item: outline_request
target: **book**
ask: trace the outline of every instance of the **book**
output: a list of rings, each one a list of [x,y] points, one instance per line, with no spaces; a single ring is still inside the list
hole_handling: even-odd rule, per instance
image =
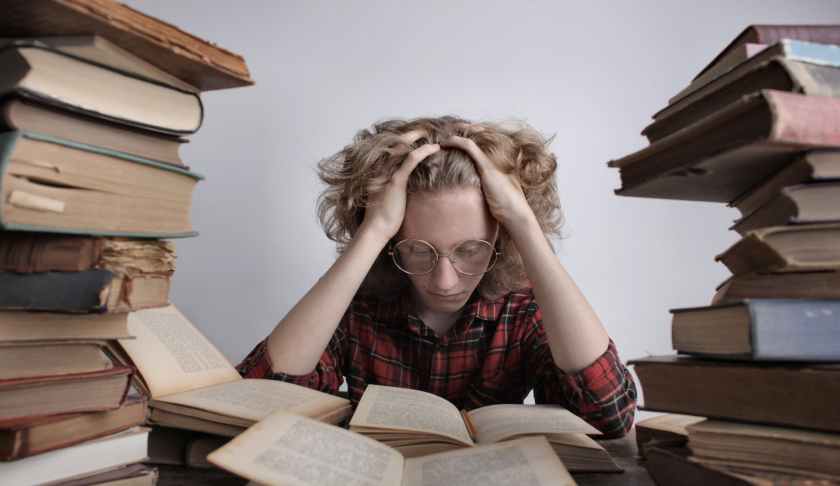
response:
[[[145,419],[147,408],[145,399],[136,395],[129,395],[123,405],[116,409],[106,411],[45,416],[12,420],[0,421],[0,461],[15,460],[70,446],[92,439],[113,434],[132,427],[142,425]]]
[[[154,486],[158,484],[158,470],[145,465],[137,463],[120,466],[91,474],[82,476],[77,476],[72,479],[64,480],[57,483],[50,483],[49,486],[89,486],[93,485],[102,486]]]
[[[739,421],[796,427],[831,432],[840,432],[840,410],[829,397],[840,396],[840,364],[769,363],[710,360],[683,356],[668,355],[647,357],[630,361],[642,385],[645,410],[684,414]]]
[[[809,272],[760,273],[754,273],[732,276],[719,285],[712,300],[712,304],[720,304],[733,302],[745,299],[840,299],[840,272],[830,271],[811,271]]]
[[[77,35],[81,32],[98,35],[109,40],[123,49],[203,91],[253,85],[245,60],[241,56],[184,31],[171,24],[145,14],[126,5],[113,0],[9,0],[4,3],[4,14],[0,20],[0,31],[6,37],[32,37]]]
[[[566,485],[576,484],[544,437],[529,437],[500,443],[406,459],[397,451],[381,443],[350,431],[284,412],[278,411],[258,423],[223,447],[210,454],[207,459],[210,463],[257,483],[268,485],[291,485],[344,486],[349,483],[387,485],[455,484],[464,486],[493,484]]]
[[[771,90],[766,90],[742,98],[717,112],[639,151],[608,163],[610,167],[619,168],[622,187],[615,191],[617,195],[718,202],[730,202],[757,186],[793,161],[801,152],[813,149],[840,147],[840,99],[830,97],[810,96]]]
[[[732,50],[717,62],[714,66],[695,78],[684,88],[669,99],[668,103],[673,104],[679,101],[703,86],[716,79],[757,54],[766,48],[768,44],[750,43],[746,43],[738,46]]]
[[[741,302],[703,307],[672,309],[672,347],[680,353],[728,359],[763,361],[840,362],[840,348],[836,343],[840,341],[840,300],[822,300],[752,299]]]
[[[457,408],[445,399],[424,391],[379,385],[368,385],[350,421],[349,429],[375,439],[393,448],[406,457],[414,457],[479,445],[491,444],[533,435],[545,436],[568,470],[574,472],[620,472],[621,468],[615,463],[605,449],[586,434],[601,434],[596,429],[571,412],[561,407],[542,405],[502,404],[486,406],[474,410],[459,412]]]
[[[138,158],[130,155],[28,132],[5,132],[0,135],[0,182],[2,186],[0,205],[0,228],[9,230],[160,238],[194,236],[190,222],[191,195],[201,176],[175,166]]]
[[[686,445],[688,438],[687,426],[705,420],[705,417],[679,414],[664,414],[645,419],[634,424],[638,451],[642,457],[647,457],[646,451],[651,447],[681,447]]]
[[[22,131],[38,133],[71,141],[129,154],[142,158],[170,164],[188,169],[179,154],[180,146],[188,141],[182,138],[163,136],[127,127],[64,110],[23,98],[11,97],[0,103],[0,131]]]
[[[146,130],[174,135],[194,134],[202,126],[203,110],[200,98],[196,93],[183,90],[112,67],[96,63],[35,42],[17,42],[0,47],[0,65],[4,66],[0,80],[0,95],[15,95],[109,121]],[[55,78],[56,71],[61,73],[61,80]],[[97,86],[95,90],[89,88],[93,85]]]
[[[840,222],[840,182],[824,182],[822,183],[804,184],[782,188],[778,195],[767,203],[750,214],[737,220],[731,228],[742,235],[752,230],[772,226],[778,226],[793,224]]]
[[[776,196],[782,188],[809,182],[822,182],[840,179],[840,152],[827,150],[825,151],[813,151],[807,152],[801,156],[764,182],[733,201],[729,205],[738,209],[743,216],[747,216]]]
[[[813,479],[822,479],[840,481],[840,463],[836,460],[840,455],[840,434],[796,429],[792,428],[711,420],[688,426],[689,442],[693,460],[703,464],[743,467],[809,476]]]
[[[133,338],[128,330],[128,314],[124,313],[112,314],[65,314],[37,312],[11,311],[0,312],[0,344],[21,343],[70,342],[99,341],[117,339],[129,339]]]
[[[9,420],[48,415],[109,410],[119,408],[124,401],[130,384],[131,369],[124,366],[114,366],[108,369],[92,372],[46,375],[22,378],[0,379],[0,420]]]
[[[227,444],[231,439],[228,437],[204,434],[200,434],[189,441],[186,446],[185,451],[185,462],[187,466],[194,468],[214,468],[215,466],[207,461],[207,456],[211,453]]]
[[[98,372],[113,368],[115,364],[109,355],[105,344],[93,342],[72,342],[58,343],[54,341],[45,343],[8,344],[0,342],[0,380],[69,374]]]
[[[0,462],[0,475],[3,479],[4,486],[27,486],[71,479],[111,470],[117,467],[142,461],[146,456],[146,449],[148,429],[136,427],[115,434],[37,455],[8,462]]]
[[[756,229],[748,232],[739,240],[714,259],[723,263],[735,275],[754,273],[816,271],[825,270],[840,270],[840,224],[803,224],[787,226],[774,226]]]
[[[840,46],[818,44],[796,41],[783,40],[777,44],[768,47],[748,61],[677,102],[669,105],[653,115],[654,121],[641,132],[652,142],[659,140],[729,105],[744,96],[765,89],[777,90],[817,96],[840,96]]]
[[[351,405],[349,400],[290,383],[267,379],[243,379],[218,349],[174,306],[132,312],[129,316],[129,331],[137,339],[120,341],[121,347],[138,371],[136,384],[150,399],[150,423],[222,435],[234,436],[276,410],[280,409],[338,424],[351,414]]]

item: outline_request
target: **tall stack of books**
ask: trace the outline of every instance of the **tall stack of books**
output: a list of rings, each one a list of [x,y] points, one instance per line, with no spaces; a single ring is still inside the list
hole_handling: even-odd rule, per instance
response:
[[[840,406],[840,225],[840,25],[754,26],[747,28],[657,114],[644,132],[650,146],[608,164],[619,169],[622,183],[618,195],[728,203],[742,214],[733,227],[742,239],[717,257],[733,274],[718,288],[710,306],[673,310],[672,338],[676,356],[650,357],[632,361],[642,385],[645,409],[712,418],[685,426],[690,453],[686,456],[672,455],[670,461],[657,460],[653,472],[667,478],[697,477],[733,485],[800,478],[840,482]],[[684,474],[663,474],[662,464],[680,464]]]
[[[133,387],[135,367],[116,340],[132,340],[131,313],[154,308],[177,313],[169,304],[169,290],[175,262],[174,244],[167,239],[195,235],[190,223],[191,194],[200,178],[178,157],[179,146],[200,127],[204,115],[199,92],[252,84],[242,58],[111,0],[14,0],[5,2],[0,20],[0,348],[0,477],[4,485],[53,483],[72,484],[124,484],[155,484],[156,471],[140,463],[148,454],[147,398]]]

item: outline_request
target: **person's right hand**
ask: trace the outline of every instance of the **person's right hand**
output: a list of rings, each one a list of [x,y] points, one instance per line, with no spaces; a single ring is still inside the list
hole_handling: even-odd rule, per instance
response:
[[[431,155],[439,151],[441,147],[437,144],[426,144],[415,149],[406,156],[401,165],[393,174],[383,190],[369,198],[363,222],[360,231],[373,231],[386,241],[390,240],[399,230],[403,223],[407,199],[407,185],[410,175],[419,163]],[[403,135],[403,139],[410,145],[425,135],[422,131],[412,131]]]

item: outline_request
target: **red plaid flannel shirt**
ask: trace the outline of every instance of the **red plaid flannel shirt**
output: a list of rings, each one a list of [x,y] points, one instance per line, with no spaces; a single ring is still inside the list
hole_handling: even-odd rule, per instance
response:
[[[494,301],[475,296],[469,301],[457,323],[443,336],[438,336],[418,318],[410,313],[405,299],[389,303],[359,298],[354,299],[314,370],[307,375],[274,374],[264,339],[238,366],[238,370],[245,378],[273,378],[335,394],[346,377],[349,396],[354,405],[358,402],[369,383],[425,390],[445,398],[460,408],[471,409],[497,403],[521,403],[533,388],[537,403],[562,405],[580,416],[608,436],[621,436],[632,427],[636,402],[636,389],[632,377],[619,359],[614,343],[610,341],[608,349],[588,367],[569,375],[555,365],[541,321],[543,316],[530,288],[510,293]]]

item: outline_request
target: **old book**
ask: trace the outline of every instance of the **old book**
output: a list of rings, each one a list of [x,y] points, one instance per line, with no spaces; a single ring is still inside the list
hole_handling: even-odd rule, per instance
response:
[[[837,460],[840,455],[840,434],[796,429],[794,428],[709,420],[688,427],[689,439],[689,446],[692,452],[692,460],[705,464],[753,468],[809,476],[813,479],[822,479],[840,481],[840,464]]]
[[[725,281],[718,287],[712,300],[712,304],[718,304],[735,302],[744,299],[840,299],[840,272],[832,271],[813,271],[809,272],[761,273],[744,274],[731,277]]]
[[[147,408],[145,399],[138,396],[129,396],[121,407],[107,411],[45,416],[34,418],[0,421],[0,460],[5,461],[18,459],[69,446],[99,437],[113,434],[132,427],[140,425],[144,422]]]
[[[46,376],[55,376],[65,374],[89,373],[107,370],[113,368],[115,364],[107,353],[107,349],[104,343],[88,342],[76,342],[58,343],[54,342],[44,343],[18,343],[12,344],[0,343],[0,380]]]
[[[473,486],[483,486],[487,484],[526,484],[534,486],[553,485],[563,486],[576,484],[544,437],[528,437],[500,443],[406,459],[397,451],[379,442],[352,432],[280,411],[274,413],[208,456],[209,462],[259,484],[282,485],[344,486],[351,482],[370,485],[422,485],[431,484]]]
[[[731,104],[744,96],[761,90],[770,89],[816,96],[840,96],[840,46],[826,45],[786,40],[767,48],[748,61],[677,102],[670,105],[653,115],[654,121],[641,132],[652,142],[659,140]]]
[[[141,380],[138,384],[151,398],[151,420],[153,424],[219,434],[227,431],[229,436],[235,435],[276,410],[284,410],[338,424],[352,412],[349,400],[293,384],[269,379],[243,379],[217,348],[182,314],[173,306],[130,313],[128,331],[137,338],[119,342],[137,369]]]
[[[181,167],[188,168],[179,155],[180,146],[187,142],[183,138],[163,136],[122,126],[47,105],[23,98],[12,97],[0,104],[0,130],[5,131],[13,130],[35,132],[76,142],[134,155],[141,158],[172,164]]]
[[[811,182],[822,182],[840,179],[840,152],[831,150],[807,152],[763,183],[730,203],[730,207],[736,207],[743,216],[747,216],[774,198],[785,187]]]
[[[45,375],[23,378],[0,379],[0,420],[8,420],[46,415],[108,410],[117,408],[122,405],[130,384],[131,369],[124,366],[115,366],[101,371],[67,374]]]
[[[840,318],[840,300],[766,299],[753,299],[735,303],[703,307],[672,309],[672,347],[679,352],[709,357],[744,360],[766,361],[833,362],[840,361]]]
[[[61,314],[57,313],[0,311],[0,344],[22,343],[65,342],[96,341],[133,338],[128,331],[128,314],[124,313],[114,314]]]
[[[756,55],[767,47],[767,44],[751,43],[746,43],[736,47],[719,60],[713,67],[695,78],[688,85],[675,95],[669,99],[668,103],[672,104],[677,102],[714,80],[730,71],[737,66]]]
[[[185,91],[111,67],[89,61],[37,43],[21,42],[0,47],[0,62],[4,67],[0,80],[0,95],[12,94],[98,118],[142,129],[176,135],[195,133],[202,126],[203,110],[200,98],[196,93]],[[61,72],[61,79],[56,79],[55,72]],[[94,84],[98,89],[88,89]]]
[[[743,235],[750,231],[761,228],[791,224],[840,222],[840,182],[825,182],[823,183],[804,184],[782,188],[778,195],[749,215],[736,221],[732,229]]]
[[[417,390],[377,385],[368,385],[350,422],[350,429],[388,445],[407,457],[414,457],[461,448],[496,443],[517,438],[536,435],[545,436],[568,470],[574,472],[620,472],[621,468],[615,463],[605,449],[586,434],[600,434],[596,429],[566,409],[552,406],[535,406],[511,404],[486,406],[470,411],[459,412],[456,407],[444,399],[433,394]]]
[[[158,472],[156,468],[146,466],[145,464],[136,463],[113,468],[87,475],[77,476],[72,479],[63,480],[56,483],[51,483],[47,486],[154,486],[158,484]]]
[[[136,427],[112,435],[88,441],[69,447],[58,449],[34,456],[6,462],[0,462],[0,475],[3,479],[4,486],[19,486],[48,483],[74,479],[100,472],[112,470],[117,467],[140,462],[146,457],[148,428]]]
[[[206,461],[209,454],[227,444],[231,439],[227,437],[205,434],[199,434],[187,443],[185,451],[185,462],[187,466],[195,468],[212,468],[216,466]]]
[[[837,396],[840,391],[840,364],[811,364],[742,362],[711,360],[681,356],[653,356],[630,361],[641,383],[644,394],[644,409],[648,410],[805,428],[831,432],[840,432],[840,410],[833,401],[825,398]]]
[[[247,67],[242,57],[156,18],[144,14],[126,5],[113,0],[10,0],[4,3],[4,14],[0,19],[0,29],[6,37],[27,37],[77,35],[81,33],[96,34],[107,39],[121,48],[188,83],[204,91],[245,86],[253,84]]]
[[[2,185],[2,199],[0,203],[0,228],[11,230],[162,238],[193,236],[190,220],[191,196],[200,176],[175,166],[138,158],[122,153],[28,132],[6,132],[0,135],[0,181]]]
[[[651,447],[682,447],[687,443],[688,435],[687,426],[705,420],[705,417],[679,414],[663,414],[634,423],[634,426],[638,450],[642,457],[646,457],[646,451]]]
[[[637,152],[610,162],[608,166],[620,169],[622,187],[616,191],[618,195],[704,201],[730,202],[757,186],[793,161],[803,151],[820,148],[840,148],[840,98],[810,96],[769,90],[745,97],[698,122]]]
[[[813,271],[828,270],[840,270],[840,224],[805,224],[799,225],[766,227],[747,232],[744,237],[722,253],[716,256],[716,260],[721,262],[735,275],[755,273]]]

